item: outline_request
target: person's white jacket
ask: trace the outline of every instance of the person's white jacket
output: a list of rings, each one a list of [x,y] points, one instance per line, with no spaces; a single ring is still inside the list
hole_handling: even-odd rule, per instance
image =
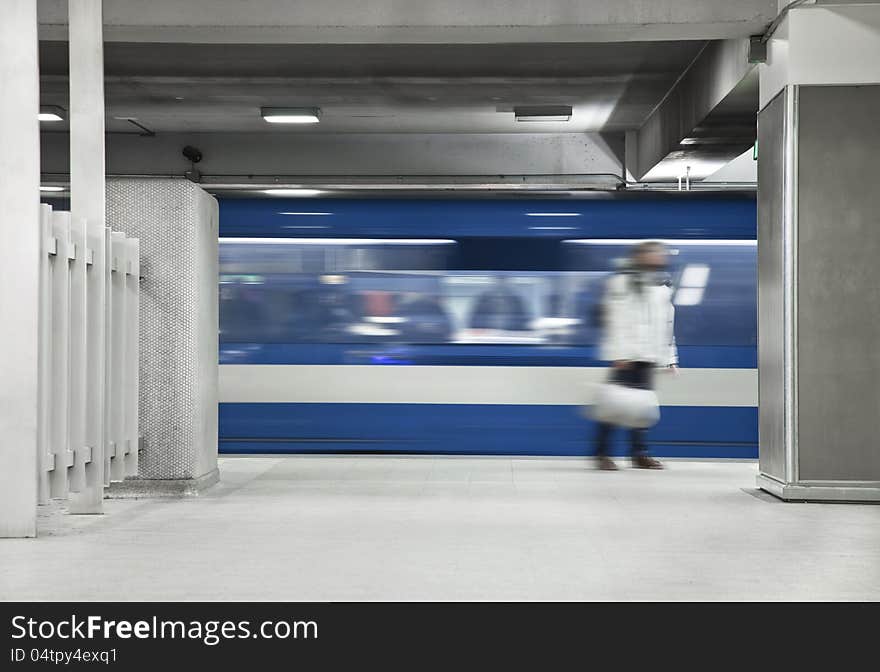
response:
[[[622,360],[651,362],[660,368],[677,364],[677,351],[674,334],[674,307],[672,301],[672,290],[668,285],[651,282],[648,276],[643,276],[642,291],[637,291],[635,273],[615,273],[606,283],[603,305],[604,327],[600,348],[600,355],[603,360],[611,361]]]

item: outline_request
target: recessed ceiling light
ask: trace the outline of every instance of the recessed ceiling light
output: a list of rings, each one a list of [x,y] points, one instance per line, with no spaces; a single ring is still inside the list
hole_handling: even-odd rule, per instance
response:
[[[61,186],[47,185],[40,185],[40,192],[61,192],[65,190],[65,188]]]
[[[545,106],[524,106],[514,107],[514,113],[516,121],[521,122],[540,122],[569,121],[572,114],[572,107],[564,105],[547,105]]]
[[[299,197],[309,197],[318,195],[324,192],[320,189],[298,188],[276,188],[262,190],[262,193],[274,196]]]
[[[41,105],[38,115],[38,121],[54,122],[65,120],[64,109],[58,106],[52,105]]]
[[[574,217],[581,216],[581,213],[569,212],[530,212],[525,214],[526,216],[535,217]]]
[[[319,123],[321,112],[319,108],[286,108],[264,107],[261,110],[261,115],[265,121],[271,123],[294,124],[302,124]]]
[[[317,212],[313,211],[293,212],[288,212],[286,211],[277,213],[282,215],[299,216],[329,216],[333,214],[332,212]]]

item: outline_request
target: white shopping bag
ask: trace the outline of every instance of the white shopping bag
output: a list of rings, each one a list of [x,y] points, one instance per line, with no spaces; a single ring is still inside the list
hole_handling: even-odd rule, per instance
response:
[[[651,427],[658,422],[660,415],[658,398],[653,390],[629,387],[614,383],[603,383],[596,386],[594,401],[590,415],[595,421],[610,423],[617,426],[639,429]]]

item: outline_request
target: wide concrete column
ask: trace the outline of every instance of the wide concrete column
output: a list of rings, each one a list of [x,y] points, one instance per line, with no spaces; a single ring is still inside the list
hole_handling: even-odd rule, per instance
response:
[[[880,283],[877,276],[880,265],[880,193],[875,184],[880,150],[880,5],[807,6],[793,10],[769,45],[768,64],[761,66],[761,108],[758,127],[758,182],[760,471],[758,486],[787,500],[862,501],[880,499]]]
[[[39,91],[36,0],[7,0],[3,3],[0,24],[0,217],[0,314],[4,322],[0,338],[0,490],[0,537],[34,537],[36,532],[37,480],[38,281],[39,247]]]
[[[217,481],[218,342],[218,202],[197,185],[184,179],[111,178],[107,180],[107,223],[114,230],[139,238],[141,257],[140,318],[140,403],[139,416],[141,439],[138,477],[110,485],[109,496],[193,494]]]

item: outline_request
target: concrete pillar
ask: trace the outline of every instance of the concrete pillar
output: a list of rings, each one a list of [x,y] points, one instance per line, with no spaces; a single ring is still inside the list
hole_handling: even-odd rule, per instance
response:
[[[107,221],[112,229],[140,239],[141,258],[140,329],[140,420],[141,448],[138,477],[110,485],[109,496],[193,494],[217,481],[218,339],[218,202],[196,184],[183,179],[114,178],[107,180]]]
[[[102,0],[69,0],[70,138],[70,168],[71,212],[74,217],[84,219],[89,226],[105,224],[104,80],[103,67],[103,35]],[[70,493],[70,513],[95,514],[103,511],[104,475],[104,429],[106,420],[103,394],[104,386],[90,384],[86,389],[88,398],[70,400],[81,405],[81,412],[72,415],[85,417],[87,408],[91,417],[86,418],[84,439],[91,448],[91,461],[86,464],[86,487],[78,493]],[[99,298],[90,305],[86,324],[87,334],[71,335],[85,338],[87,343],[87,361],[95,370],[89,373],[98,380],[104,376],[105,323],[102,309],[103,299]],[[103,257],[103,249],[94,249],[94,255]]]
[[[880,500],[880,319],[880,286],[876,274],[880,257],[880,196],[875,175],[880,146],[880,5],[806,6],[793,10],[769,45],[768,64],[761,66],[761,108],[758,125],[759,369],[760,487],[787,500],[857,501]]]
[[[0,104],[0,313],[4,324],[0,338],[0,491],[0,537],[33,537],[36,533],[37,482],[38,280],[39,246],[39,91],[36,0],[5,0],[0,25],[0,90],[3,94]]]

